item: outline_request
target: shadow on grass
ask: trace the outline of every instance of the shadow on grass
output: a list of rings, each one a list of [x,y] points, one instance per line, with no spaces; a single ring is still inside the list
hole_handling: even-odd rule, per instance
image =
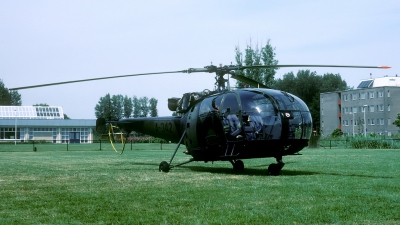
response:
[[[204,166],[196,166],[184,165],[177,167],[171,169],[172,174],[175,169],[183,168],[181,169],[188,169],[195,172],[204,172],[220,174],[236,175],[255,176],[268,176],[267,171],[269,164],[259,165],[246,168],[242,171],[235,170],[232,168],[227,168]],[[352,177],[375,178],[382,178],[389,179],[395,177],[387,176],[377,176],[357,174],[347,174],[333,173],[316,171],[312,171],[290,170],[282,169],[280,176],[303,176],[322,175],[339,176]],[[159,163],[141,162],[128,162],[124,163],[113,163],[108,165],[118,166],[119,165],[130,165],[133,167],[124,170],[134,170],[136,166],[154,166],[154,168],[158,170]],[[122,168],[115,168],[119,170]],[[293,163],[289,162],[288,164]]]
[[[110,163],[107,165],[118,166],[126,165],[135,166],[156,166],[158,169],[159,163],[143,162],[119,162],[117,163]],[[134,169],[134,167],[131,168]]]
[[[236,175],[259,176],[268,176],[267,171],[267,165],[265,169],[257,169],[253,167],[251,168],[246,168],[242,171],[233,170],[232,168],[215,168],[211,167],[191,166],[182,166],[182,168],[187,168],[193,171],[200,172],[218,173],[223,174]],[[311,171],[288,170],[282,169],[280,176],[305,176],[320,175],[339,176],[352,177],[375,178],[382,178],[389,179],[395,177],[387,176],[377,176],[357,174],[346,174],[334,173],[330,173]],[[256,167],[261,167],[260,165]]]

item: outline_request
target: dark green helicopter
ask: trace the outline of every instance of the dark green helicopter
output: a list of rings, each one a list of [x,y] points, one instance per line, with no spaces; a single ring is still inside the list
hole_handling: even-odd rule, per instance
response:
[[[253,80],[237,74],[237,72],[245,69],[295,67],[334,67],[357,68],[391,68],[387,66],[349,66],[327,65],[277,65],[255,66],[240,66],[234,65],[217,67],[212,65],[201,68],[191,68],[187,70],[114,76],[30,86],[9,89],[15,90],[88,81],[135,76],[171,73],[193,73],[198,72],[215,73],[216,87],[213,91],[205,90],[201,92],[186,93],[180,98],[168,98],[168,106],[170,110],[176,112],[178,116],[142,118],[128,118],[115,121],[108,121],[99,118],[96,123],[97,129],[102,130],[108,122],[113,124],[125,133],[126,137],[133,131],[142,133],[161,138],[178,143],[169,161],[162,161],[159,166],[160,171],[167,172],[172,168],[196,161],[212,162],[217,161],[229,161],[235,170],[244,170],[243,159],[275,157],[277,163],[269,164],[268,175],[278,175],[285,164],[281,161],[283,156],[298,154],[307,145],[312,133],[312,120],[310,112],[307,106],[300,98],[287,92],[271,89]],[[234,90],[229,90],[229,79],[224,79],[225,74],[254,87]],[[173,165],[172,162],[181,144],[185,145],[187,150],[183,153],[191,156],[189,160]]]

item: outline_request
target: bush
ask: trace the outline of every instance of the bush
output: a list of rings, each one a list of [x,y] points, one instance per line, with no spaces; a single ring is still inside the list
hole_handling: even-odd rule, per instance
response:
[[[355,149],[394,149],[399,148],[399,144],[394,142],[392,139],[386,140],[388,139],[382,139],[379,137],[356,137],[350,141],[350,146]]]
[[[339,137],[343,135],[343,133],[340,129],[336,129],[332,132],[331,137],[335,138],[338,137]]]
[[[320,138],[320,136],[311,136],[309,142],[308,141],[308,146],[311,148],[317,148],[318,146],[318,141]]]

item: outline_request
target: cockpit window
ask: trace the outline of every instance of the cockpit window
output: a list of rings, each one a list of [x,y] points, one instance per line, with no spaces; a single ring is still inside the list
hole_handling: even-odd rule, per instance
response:
[[[230,93],[225,96],[225,97],[222,104],[223,104],[222,107],[223,110],[227,110],[229,108],[230,113],[237,113],[239,110],[239,104],[236,95],[234,93]]]
[[[201,104],[199,113],[200,115],[209,113],[209,112],[213,111],[217,110],[216,109],[212,107],[212,102],[215,97],[213,98],[207,98],[203,100]]]
[[[242,109],[243,113],[253,112],[270,111],[274,111],[274,107],[273,103],[270,99],[265,97],[262,93],[252,92],[243,92],[241,95]]]

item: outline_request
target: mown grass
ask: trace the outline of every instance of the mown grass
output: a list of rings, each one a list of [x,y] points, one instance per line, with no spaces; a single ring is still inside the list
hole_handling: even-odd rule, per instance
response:
[[[266,176],[267,164],[274,163],[273,159],[244,160],[246,169],[241,172],[233,171],[229,162],[202,163],[196,162],[172,169],[169,173],[158,172],[158,166],[161,161],[170,159],[172,150],[127,150],[121,155],[108,151],[93,150],[89,145],[80,145],[81,150],[69,151],[53,151],[42,146],[37,152],[29,151],[0,151],[0,224],[294,224],[400,224],[400,196],[399,187],[400,181],[399,162],[400,150],[304,149],[301,156],[293,156],[283,157],[286,163],[281,176]],[[145,146],[133,145],[140,149],[160,149],[158,144]],[[175,162],[183,161],[187,158],[180,149]]]

